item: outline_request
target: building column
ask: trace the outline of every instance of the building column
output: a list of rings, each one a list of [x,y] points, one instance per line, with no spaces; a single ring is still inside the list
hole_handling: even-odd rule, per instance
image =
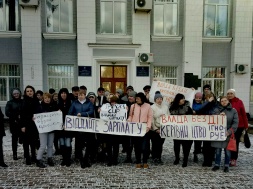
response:
[[[24,89],[27,85],[32,85],[37,90],[43,90],[43,80],[42,57],[42,51],[41,18],[41,8],[40,6],[36,9],[33,7],[28,7],[20,8],[21,10],[21,21],[22,43],[22,65],[23,85]]]
[[[201,80],[202,51],[203,21],[203,1],[189,0],[187,0],[183,2],[185,2],[184,9],[184,22],[183,43],[183,73],[192,73],[197,76]],[[184,81],[184,77],[182,80]]]
[[[250,86],[251,80],[250,82],[251,72],[251,59],[252,37],[252,11],[253,11],[252,7],[253,5],[252,0],[234,0],[233,11],[234,15],[233,20],[233,32],[232,37],[233,37],[231,53],[231,59],[230,82],[230,87],[236,89],[236,96],[240,98],[243,102],[247,113],[249,111],[250,99]],[[235,64],[248,64],[247,74],[239,74],[235,73]]]
[[[100,79],[96,75],[96,65],[93,64],[93,48],[89,47],[87,43],[95,43],[96,41],[96,1],[92,0],[77,0],[77,58],[78,66],[92,66],[92,76],[90,77],[82,77],[78,76],[78,85],[84,85],[87,87],[88,91],[95,91],[99,87],[97,86],[96,85],[96,80],[93,78]]]

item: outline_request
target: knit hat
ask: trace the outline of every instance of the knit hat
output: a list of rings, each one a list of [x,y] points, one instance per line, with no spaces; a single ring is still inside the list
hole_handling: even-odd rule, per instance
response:
[[[87,96],[88,98],[92,96],[95,98],[96,96],[94,92],[89,92]]]
[[[203,96],[201,92],[197,92],[195,95],[195,99],[197,97],[202,98]]]
[[[210,90],[211,90],[211,86],[208,84],[207,84],[203,86],[203,90],[207,88]]]
[[[122,89],[118,89],[115,91],[121,95],[123,94],[123,90]]]
[[[131,86],[129,86],[125,89],[128,90],[129,89],[133,90],[135,89]]]
[[[155,102],[157,98],[162,98],[163,100],[163,97],[159,91],[156,91],[155,93],[154,100]]]
[[[113,96],[110,98],[110,102],[117,102],[118,101],[118,97],[117,96]]]
[[[147,101],[146,98],[145,94],[141,92],[140,92],[136,94],[136,98],[139,97],[141,99],[142,103],[142,104],[146,102]]]
[[[235,95],[235,89],[230,89],[227,91],[227,95],[229,93],[233,93],[235,97],[236,93]]]
[[[130,91],[132,92],[129,92],[128,96],[134,97],[135,98],[137,93],[134,91]]]

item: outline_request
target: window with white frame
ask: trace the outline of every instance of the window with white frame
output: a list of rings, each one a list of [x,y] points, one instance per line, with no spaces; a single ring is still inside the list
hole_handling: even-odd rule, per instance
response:
[[[205,67],[203,68],[202,69],[202,86],[209,84],[211,87],[213,92],[217,98],[221,96],[225,95],[225,91],[226,77],[226,71],[225,67]]]
[[[177,67],[171,66],[154,66],[153,71],[153,77],[168,83],[172,84],[177,85]]]
[[[229,12],[230,0],[205,0],[204,9],[204,36],[212,36],[224,37],[228,36],[229,15]]]
[[[0,101],[6,101],[10,100],[11,94],[10,96],[10,91],[14,88],[20,88],[20,66],[18,65],[0,64]]]
[[[101,8],[100,10],[101,14],[100,19],[100,33],[103,34],[126,34],[127,32],[127,0],[101,0],[100,3]]]
[[[48,88],[52,88],[58,91],[62,88],[66,88],[70,90],[74,85],[74,66],[72,65],[48,65]]]
[[[154,0],[154,26],[153,31],[154,35],[169,36],[177,36],[179,33],[179,24],[178,20],[179,20],[178,12],[179,4],[178,6],[179,0]]]
[[[68,33],[72,33],[73,31],[73,0],[46,0],[46,24],[47,32],[52,33],[57,32]]]
[[[18,0],[0,0],[0,31],[18,31],[19,21],[19,6]]]

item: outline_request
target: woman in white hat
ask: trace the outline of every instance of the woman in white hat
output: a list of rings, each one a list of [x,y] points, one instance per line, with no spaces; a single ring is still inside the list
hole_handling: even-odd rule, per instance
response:
[[[238,97],[237,99],[235,89],[229,89],[227,92],[227,96],[229,100],[230,104],[231,102],[232,107],[236,109],[238,113],[239,121],[238,128],[236,132],[235,133],[236,140],[237,146],[237,151],[235,152],[231,152],[231,159],[230,166],[236,166],[236,163],[238,156],[239,147],[240,137],[244,129],[248,130],[248,121],[244,105],[242,101]]]

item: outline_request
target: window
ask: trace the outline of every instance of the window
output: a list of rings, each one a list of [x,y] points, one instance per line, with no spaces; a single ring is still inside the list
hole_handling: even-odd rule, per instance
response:
[[[127,32],[127,1],[125,0],[101,0],[101,14],[100,18],[101,22],[100,30],[101,34],[126,34]]]
[[[57,91],[58,91],[62,88],[66,88],[70,90],[74,85],[74,66],[72,65],[48,65],[48,88],[53,88]]]
[[[47,26],[47,32],[61,32],[72,33],[73,31],[73,0],[46,0],[47,22],[46,20]]]
[[[10,90],[14,88],[20,88],[20,66],[18,65],[12,65],[4,64],[0,64],[0,101],[6,101],[10,100]]]
[[[228,21],[229,15],[229,6],[230,0],[205,0],[204,11],[204,36],[221,36],[223,37],[228,36],[228,27],[229,19]]]
[[[224,95],[225,93],[225,83],[226,77],[225,68],[223,67],[204,67],[202,70],[202,86],[209,84],[211,87],[213,92],[217,98]]]
[[[154,35],[159,35],[174,36],[178,35],[179,26],[178,21],[178,0],[154,0],[154,27],[153,32],[154,30]]]
[[[153,77],[156,78],[160,78],[158,79],[168,83],[172,84],[177,85],[177,67],[167,66],[154,66],[153,73]]]
[[[18,0],[0,0],[0,31],[18,31],[19,21],[19,7]]]

